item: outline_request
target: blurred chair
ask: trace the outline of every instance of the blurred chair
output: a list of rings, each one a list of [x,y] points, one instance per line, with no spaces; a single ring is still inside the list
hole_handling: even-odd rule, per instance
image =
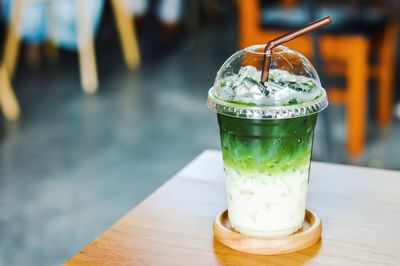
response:
[[[9,120],[14,121],[18,119],[20,115],[20,107],[10,82],[9,75],[5,66],[3,63],[0,67],[0,106],[3,113],[7,120]]]
[[[363,150],[365,139],[367,107],[367,99],[368,81],[370,74],[376,78],[378,82],[377,100],[378,114],[378,122],[380,126],[389,126],[391,118],[394,72],[394,59],[396,44],[397,24],[375,9],[369,7],[351,6],[321,6],[321,1],[307,1],[302,5],[297,5],[295,0],[282,0],[282,4],[267,6],[263,5],[259,0],[238,0],[239,24],[239,47],[244,47],[255,44],[265,43],[269,40],[307,24],[313,20],[329,14],[333,20],[332,24],[320,30],[319,46],[324,68],[330,74],[344,74],[347,84],[346,89],[328,88],[329,102],[345,104],[347,111],[347,150],[349,155],[354,156],[359,155]],[[303,36],[288,43],[287,45],[309,57],[313,56],[313,48],[311,36]],[[383,33],[378,42],[377,50],[378,56],[378,63],[373,67],[369,66],[370,51],[372,47],[372,41],[378,31]]]
[[[79,57],[81,77],[81,82],[83,89],[86,93],[92,93],[96,92],[98,85],[97,69],[96,65],[94,43],[94,33],[92,27],[92,18],[90,12],[86,12],[88,7],[87,5],[88,1],[74,0],[14,0],[15,4],[11,18],[8,27],[8,32],[5,46],[3,59],[5,67],[11,78],[14,72],[18,56],[19,46],[21,37],[17,30],[22,26],[23,12],[27,5],[33,3],[53,4],[68,3],[75,4],[76,16],[77,48],[79,53]],[[133,18],[124,5],[124,0],[111,0],[114,16],[122,47],[125,61],[129,68],[134,69],[138,67],[140,62],[140,55],[133,23]]]
[[[16,26],[20,20],[21,15],[21,8],[23,5],[23,1],[17,1],[15,8],[16,11],[12,17],[9,23],[7,30],[6,41],[4,49],[4,53],[0,67],[0,102],[2,111],[6,119],[13,121],[18,119],[20,115],[20,108],[19,104],[12,87],[10,79],[11,73],[10,75],[9,70],[13,71],[15,67],[15,64],[18,53],[19,45],[19,37],[17,33],[17,28]]]

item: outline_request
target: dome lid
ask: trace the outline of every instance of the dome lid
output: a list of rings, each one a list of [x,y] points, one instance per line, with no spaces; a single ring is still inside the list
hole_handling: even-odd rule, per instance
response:
[[[218,72],[213,87],[209,90],[208,101],[208,105],[210,109],[218,113],[230,116],[252,119],[276,119],[298,117],[316,113],[324,109],[328,104],[326,93],[321,84],[317,72],[307,58],[301,54],[284,46],[280,46],[273,48],[270,60],[270,67],[268,81],[263,84],[260,83],[265,54],[264,51],[265,45],[255,45],[244,49],[237,52],[227,59]]]

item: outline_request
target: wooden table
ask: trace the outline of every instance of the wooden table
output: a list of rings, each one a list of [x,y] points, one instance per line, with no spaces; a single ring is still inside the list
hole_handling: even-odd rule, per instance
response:
[[[314,265],[400,265],[400,172],[314,162],[312,163],[310,184],[308,198],[308,207],[320,215],[323,222],[322,240],[310,248],[300,252],[285,255],[273,256],[250,255],[234,251],[222,245],[213,238],[212,222],[217,213],[226,208],[226,203],[223,179],[222,161],[220,152],[207,150],[165,184],[68,261],[65,265],[264,265],[268,264],[287,265],[309,264]]]

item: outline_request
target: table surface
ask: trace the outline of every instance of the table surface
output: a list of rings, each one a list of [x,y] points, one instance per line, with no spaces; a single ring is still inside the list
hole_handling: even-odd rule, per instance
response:
[[[84,248],[67,261],[65,265],[263,265],[267,264],[288,265],[308,264],[313,265],[400,265],[400,172],[340,165],[316,162],[312,163],[307,206],[321,216],[323,224],[322,240],[310,248],[296,253],[272,256],[251,255],[235,251],[222,245],[213,238],[212,225],[213,218],[226,207],[221,152],[207,149],[175,176]]]

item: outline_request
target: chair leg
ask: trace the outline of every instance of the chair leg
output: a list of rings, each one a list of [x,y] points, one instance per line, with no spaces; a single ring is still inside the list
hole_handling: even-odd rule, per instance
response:
[[[112,0],[112,5],[114,13],[114,16],[120,39],[123,51],[125,61],[127,65],[130,69],[135,69],[139,66],[140,62],[140,54],[136,36],[134,23],[133,16],[124,8],[121,0]]]
[[[379,52],[379,64],[377,68],[377,77],[378,81],[377,96],[377,118],[379,126],[386,127],[390,125],[392,118],[393,99],[394,85],[395,61],[396,45],[396,38],[398,27],[397,22],[393,22],[386,26],[383,39],[380,45]]]
[[[8,120],[14,121],[18,119],[20,115],[20,108],[16,97],[13,91],[10,80],[10,76],[9,76],[6,68],[3,64],[0,68],[0,102],[1,108],[5,116]]]
[[[16,0],[14,9],[12,14],[11,19],[8,25],[6,41],[4,49],[4,53],[3,58],[4,64],[8,72],[9,77],[12,77],[15,71],[16,65],[18,58],[19,49],[20,45],[20,35],[18,31],[18,27],[19,27],[22,16],[22,12],[26,3],[26,0]]]
[[[254,36],[258,36],[260,31],[259,29],[260,25],[260,4],[258,0],[238,0],[237,2],[238,16],[239,20],[238,21],[239,45],[242,49],[252,44],[257,44],[257,42],[254,38]]]
[[[348,140],[347,145],[348,154],[352,157],[359,155],[363,150],[365,142],[367,103],[368,67],[368,40],[362,37],[352,38],[351,45],[352,48],[349,47],[349,53],[347,57],[347,64],[346,76],[348,84],[346,93],[347,121],[348,126],[347,129]]]
[[[92,19],[87,11],[89,9],[85,8],[87,3],[88,2],[80,0],[76,0],[77,16],[77,33],[79,56],[81,79],[81,83],[84,91],[89,94],[95,93],[97,91],[98,83],[95,54],[93,35],[92,23]]]

